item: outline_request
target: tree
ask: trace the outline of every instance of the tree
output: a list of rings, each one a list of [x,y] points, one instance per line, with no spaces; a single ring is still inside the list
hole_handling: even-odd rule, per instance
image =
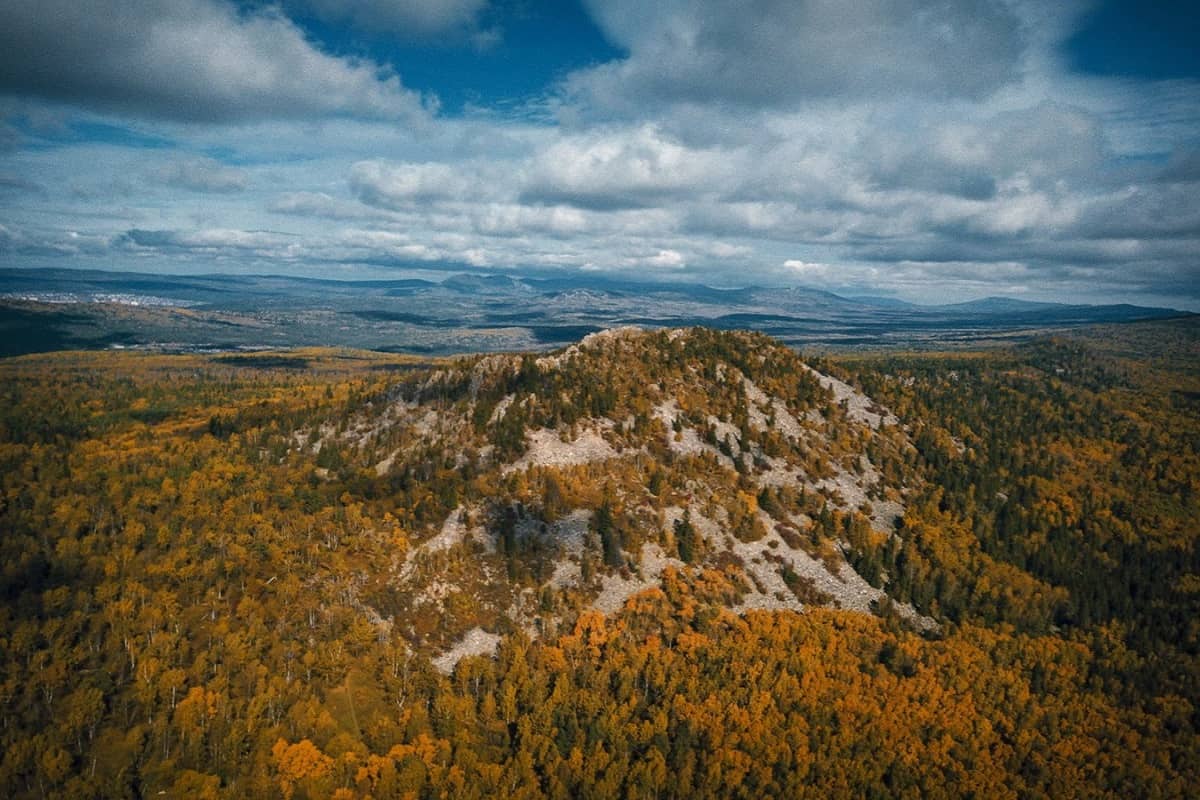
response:
[[[690,519],[690,509],[687,509],[681,518],[674,522],[674,533],[676,545],[680,560],[688,564],[695,563],[699,555],[700,543],[696,530]]]
[[[624,563],[621,548],[619,532],[615,530],[613,516],[610,501],[606,498],[593,515],[591,523],[593,530],[600,539],[604,564],[617,568]]]

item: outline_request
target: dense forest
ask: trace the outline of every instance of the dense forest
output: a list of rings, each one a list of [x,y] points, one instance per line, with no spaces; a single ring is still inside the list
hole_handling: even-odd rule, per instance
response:
[[[1185,320],[1092,329],[974,353],[797,354],[762,335],[699,329],[601,334],[560,352],[426,361],[361,351],[313,350],[222,355],[74,352],[3,359],[0,374],[0,795],[15,797],[355,798],[496,797],[1186,797],[1200,779],[1200,326]]]

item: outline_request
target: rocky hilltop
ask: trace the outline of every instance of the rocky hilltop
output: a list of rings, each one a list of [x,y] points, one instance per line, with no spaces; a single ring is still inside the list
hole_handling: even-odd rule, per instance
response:
[[[399,507],[394,514],[413,530],[409,547],[373,585],[363,602],[381,626],[394,617],[415,646],[431,643],[443,651],[434,662],[449,671],[460,656],[494,648],[502,633],[521,628],[534,637],[589,608],[612,614],[636,593],[659,585],[666,570],[713,568],[724,572],[738,591],[726,599],[730,609],[804,609],[810,605],[894,615],[924,631],[938,624],[907,602],[892,576],[904,540],[897,530],[917,474],[910,467],[917,455],[902,420],[852,387],[805,364],[794,352],[762,335],[691,328],[650,332],[630,327],[603,331],[550,355],[497,355],[466,359],[408,379],[333,428],[299,434],[316,455],[336,449],[339,463],[385,453],[371,466],[375,481],[390,491],[408,486],[455,500],[445,518],[429,520],[416,508]]]

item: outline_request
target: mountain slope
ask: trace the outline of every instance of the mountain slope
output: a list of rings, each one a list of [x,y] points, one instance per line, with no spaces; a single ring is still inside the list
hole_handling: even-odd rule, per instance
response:
[[[0,794],[12,797],[726,797],[995,796],[1187,796],[1200,775],[1196,496],[1200,488],[1195,327],[1176,323],[1112,328],[1099,339],[1042,340],[1003,352],[804,358],[759,334],[705,330],[608,331],[556,352],[429,361],[345,350],[174,356],[132,353],[65,353],[0,361]]]
[[[621,328],[586,337],[580,344],[546,356],[495,356],[471,359],[408,380],[328,433],[301,433],[318,457],[336,464],[371,464],[359,491],[382,496],[421,481],[392,514],[413,532],[413,547],[390,575],[376,575],[364,602],[407,622],[400,627],[416,643],[432,643],[450,654],[460,637],[522,629],[534,636],[589,608],[612,614],[629,596],[660,584],[664,573],[687,565],[725,570],[738,588],[727,605],[736,612],[754,608],[800,610],[813,605],[898,616],[920,630],[936,630],[937,622],[909,604],[922,591],[909,575],[888,578],[912,552],[896,534],[909,495],[923,486],[915,449],[901,421],[844,382],[809,368],[791,351],[759,335],[696,328],[651,332]],[[1008,570],[1009,591],[1055,604],[1056,592],[1022,572]],[[976,552],[971,570],[997,577],[1002,567]],[[420,627],[419,620],[437,620],[436,630]],[[442,669],[452,668],[454,657],[441,657]]]

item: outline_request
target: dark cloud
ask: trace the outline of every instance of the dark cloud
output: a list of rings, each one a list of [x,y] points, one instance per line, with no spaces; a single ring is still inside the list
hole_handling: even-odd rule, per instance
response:
[[[970,200],[990,200],[996,196],[997,188],[996,179],[981,168],[952,166],[929,159],[915,159],[909,162],[882,167],[875,172],[875,187],[884,190],[895,190],[906,189],[954,196]]]
[[[248,253],[266,256],[286,256],[288,246],[294,243],[296,238],[290,235],[271,231],[253,231],[229,229],[174,230],[166,229],[129,229],[113,239],[112,246],[118,249],[146,249],[166,251],[218,254],[229,252],[236,253]]]
[[[174,246],[178,239],[178,233],[171,231],[131,229],[120,236],[116,241],[117,245],[130,244],[140,247],[167,247]]]
[[[1139,273],[1147,264],[1171,264],[1176,275],[1191,275],[1200,281],[1200,265],[1190,261],[1189,254],[1196,251],[1199,239],[1159,241],[1125,239],[1093,240],[1075,238],[986,240],[962,237],[954,239],[919,239],[851,244],[846,249],[847,257],[855,260],[888,263],[912,262],[960,264],[967,268],[974,264],[981,277],[991,277],[990,264],[1025,264],[1031,277],[1064,278],[1083,268],[1095,270],[1092,275],[1103,275],[1113,281],[1141,280]]]
[[[8,0],[0,5],[0,92],[72,103],[91,109],[186,121],[237,121],[283,117],[342,115],[395,119],[419,118],[423,113],[420,97],[403,88],[398,78],[367,62],[335,58],[318,51],[288,19],[271,10],[240,14],[221,0],[131,0],[105,4],[72,0]]]
[[[880,97],[902,95],[981,97],[1015,79],[1024,43],[1020,22],[1007,3],[988,0],[871,0],[849,3],[826,0],[705,0],[646,3],[635,0],[593,0],[587,4],[606,34],[629,51],[629,58],[575,74],[568,83],[572,92],[604,108],[643,110],[648,102],[720,103],[735,106],[789,106],[814,97]]]
[[[247,187],[248,178],[242,170],[223,165],[213,159],[187,159],[164,166],[156,172],[155,177],[158,181],[166,185],[201,193],[228,194],[244,191]]]
[[[592,192],[563,190],[548,186],[538,186],[522,192],[517,199],[523,204],[537,206],[567,206],[586,211],[605,212],[651,208],[655,204],[655,198],[652,194],[614,193],[610,191]],[[660,193],[658,200],[664,199]]]
[[[1196,202],[1200,188],[1194,183],[1180,181],[1163,184],[1150,182],[1139,186],[1132,186],[1089,203],[1075,228],[1080,234],[1092,239],[1125,239],[1149,241],[1163,239],[1190,239],[1200,245],[1200,205]]]
[[[1169,183],[1195,183],[1200,182],[1200,144],[1182,148],[1173,152],[1166,167],[1156,176],[1157,180]]]

